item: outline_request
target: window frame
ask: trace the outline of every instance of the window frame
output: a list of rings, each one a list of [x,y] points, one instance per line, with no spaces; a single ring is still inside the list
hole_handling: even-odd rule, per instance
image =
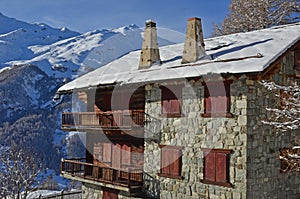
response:
[[[170,178],[177,179],[183,179],[182,172],[182,153],[183,147],[181,146],[160,145],[159,146],[160,150],[161,148],[160,167],[160,172],[157,176]],[[169,151],[169,153],[174,153],[171,155],[178,156],[178,157],[179,158],[174,161],[166,159],[164,159],[163,154],[168,150],[167,155]],[[165,167],[163,167],[165,162],[168,165]],[[176,170],[174,173],[174,168],[176,168]],[[166,170],[169,170],[167,173]],[[176,171],[177,173],[177,174],[175,173]],[[169,157],[171,156],[166,156]],[[177,166],[175,165],[178,164]]]
[[[160,116],[169,118],[176,117],[181,117],[182,115],[182,91],[183,85],[174,85],[168,86],[170,85],[166,86],[160,86],[161,92],[161,112]],[[174,111],[174,105],[175,103],[175,107],[176,111]],[[166,106],[169,106],[166,111]],[[176,93],[173,92],[175,91]]]
[[[230,113],[231,99],[230,87],[233,81],[231,80],[224,80],[226,81],[221,81],[203,82],[202,84],[204,87],[204,112],[202,115],[202,117],[222,117],[231,118],[233,115]],[[221,97],[226,98],[226,111],[224,112],[217,112],[213,113],[213,111],[219,111],[215,108],[217,110],[212,110],[214,109],[213,106],[208,107],[208,104],[212,104],[213,99],[214,100],[216,101],[218,100],[217,97]],[[217,90],[216,93],[209,93],[209,91],[208,87],[211,86],[221,86],[223,83],[225,90],[225,95],[227,96],[215,96],[213,95],[219,94]]]
[[[232,185],[230,182],[229,170],[230,168],[230,155],[233,151],[229,149],[218,149],[204,148],[200,148],[203,153],[203,179],[200,181],[205,184],[209,184],[227,187],[232,187]],[[211,161],[210,163],[211,167],[207,168],[208,160],[207,162],[208,157],[213,159],[213,164]],[[221,168],[219,167],[223,167],[224,170],[219,170],[216,168]],[[217,161],[221,161],[220,160],[220,159],[224,161],[223,164]],[[208,172],[210,176],[206,176]],[[219,159],[217,160],[217,156],[218,156]],[[214,173],[209,173],[209,172],[213,172]]]

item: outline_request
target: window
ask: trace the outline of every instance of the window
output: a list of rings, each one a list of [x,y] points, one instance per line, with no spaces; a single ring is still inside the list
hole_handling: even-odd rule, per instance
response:
[[[210,184],[218,185],[228,187],[232,187],[232,186],[229,181],[229,158],[231,151],[232,150],[218,149],[202,149],[204,157],[204,168],[203,170],[204,174],[204,178],[202,181],[203,183]]]
[[[166,87],[162,86],[160,87],[162,91],[162,96],[161,100],[162,106],[162,116],[169,117],[180,117],[181,115],[181,98],[182,86],[177,85],[175,86],[170,86]]]
[[[161,145],[159,146],[161,149],[161,167],[159,176],[164,177],[174,178],[178,179],[182,179],[181,173],[182,159],[182,147],[172,146]]]
[[[211,82],[203,83],[204,87],[204,114],[201,115],[204,117],[231,117],[230,110],[230,85],[233,81],[225,81],[223,82]]]

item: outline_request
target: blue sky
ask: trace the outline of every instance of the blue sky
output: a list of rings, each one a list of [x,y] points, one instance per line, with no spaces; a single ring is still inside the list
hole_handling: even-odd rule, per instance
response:
[[[147,19],[154,19],[157,23],[158,27],[167,28],[184,33],[188,17],[201,17],[203,22],[205,38],[210,35],[214,23],[221,23],[227,13],[230,0],[186,0],[182,1],[168,0],[108,0],[104,1],[100,0],[0,0],[0,10],[4,15],[28,22],[42,22],[55,27],[64,27],[81,32],[85,32],[91,30],[106,28],[113,28],[126,25],[133,24],[143,27],[144,23]]]

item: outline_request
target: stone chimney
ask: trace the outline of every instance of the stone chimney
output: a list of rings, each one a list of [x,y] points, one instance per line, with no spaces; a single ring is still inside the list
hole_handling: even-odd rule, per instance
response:
[[[161,63],[158,45],[157,35],[156,22],[155,22],[152,20],[147,20],[146,23],[146,25],[144,33],[144,37],[143,41],[141,54],[140,58],[139,69],[146,69],[150,68],[153,64],[158,63],[160,64]]]
[[[194,17],[196,18],[189,18],[186,32],[186,36],[182,60],[182,64],[193,62],[195,62],[200,59],[204,57],[206,55],[205,50],[205,46],[203,36],[202,25],[201,20],[202,19]]]

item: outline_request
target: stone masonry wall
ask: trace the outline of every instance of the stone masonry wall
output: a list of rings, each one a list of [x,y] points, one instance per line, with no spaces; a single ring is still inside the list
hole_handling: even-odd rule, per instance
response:
[[[246,164],[247,134],[246,136],[247,126],[247,94],[248,89],[246,83],[246,77],[242,76],[231,84],[231,104],[230,111],[234,116],[231,118],[204,118],[200,115],[204,112],[204,88],[202,85],[202,80],[187,82],[183,89],[182,100],[182,108],[183,116],[180,118],[168,118],[160,117],[161,109],[161,91],[158,85],[150,85],[146,86],[146,113],[150,115],[156,125],[155,135],[145,141],[144,161],[144,179],[145,189],[148,194],[156,198],[178,199],[185,198],[192,198],[197,199],[201,198],[220,199],[235,199],[246,198],[246,175],[247,169]],[[231,149],[233,152],[230,156],[230,182],[233,186],[233,188],[204,184],[199,180],[203,179],[203,155],[201,148]],[[184,147],[182,159],[182,172],[183,180],[180,180],[158,176],[160,169],[160,150],[158,144],[180,146]],[[154,129],[150,124],[149,131]]]
[[[103,195],[102,187],[94,185],[86,183],[83,183],[82,188],[82,199],[102,199]],[[133,198],[137,199],[141,199],[144,197],[135,197],[129,196],[129,193],[127,192],[120,191],[118,194],[118,199],[129,199]]]
[[[97,186],[84,183],[82,186],[82,199],[91,199],[100,198],[98,199],[102,198],[102,191],[101,187]]]
[[[256,81],[248,81],[249,88],[247,97],[249,102],[247,104],[248,108],[247,121],[248,125],[247,132],[247,177],[247,198],[292,199],[300,198],[300,177],[294,174],[280,173],[280,167],[279,152],[281,148],[289,147],[293,146],[300,137],[299,131],[279,133],[274,130],[267,125],[263,124],[261,121],[266,119],[267,113],[264,107],[273,107],[277,104],[267,90]],[[278,69],[274,75],[269,79],[276,82],[276,83],[285,85],[295,80],[286,75],[293,74],[293,53],[288,53],[282,60]]]

